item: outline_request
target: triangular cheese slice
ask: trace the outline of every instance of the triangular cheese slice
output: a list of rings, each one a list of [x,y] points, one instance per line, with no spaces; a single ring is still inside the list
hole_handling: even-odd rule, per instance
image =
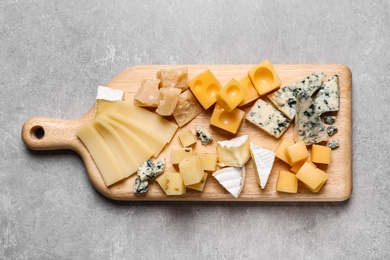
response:
[[[236,198],[239,196],[244,186],[245,174],[245,167],[227,167],[217,171],[212,174],[224,188]]]
[[[275,153],[274,152],[256,145],[251,142],[250,145],[250,151],[252,159],[254,163],[255,169],[257,174],[256,177],[257,181],[261,188],[262,189],[264,189],[268,181],[269,176],[271,172],[275,157]]]

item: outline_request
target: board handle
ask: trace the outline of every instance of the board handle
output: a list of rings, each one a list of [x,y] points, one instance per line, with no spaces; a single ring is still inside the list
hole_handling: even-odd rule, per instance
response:
[[[77,150],[77,144],[80,142],[77,137],[75,131],[77,127],[83,123],[83,120],[64,120],[51,118],[39,117],[35,117],[26,121],[22,129],[22,137],[23,141],[27,147],[33,150],[53,150],[66,149]]]

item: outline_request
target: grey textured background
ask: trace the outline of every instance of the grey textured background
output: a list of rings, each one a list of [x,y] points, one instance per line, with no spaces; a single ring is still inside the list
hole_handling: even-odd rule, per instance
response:
[[[0,259],[133,259],[137,257],[173,259],[390,259],[390,189],[389,130],[390,8],[389,1],[293,0],[289,1],[118,1],[1,0],[0,5],[0,135]],[[82,117],[93,104],[97,85],[104,84],[125,68],[139,64],[220,64],[257,63],[267,58],[276,64],[293,63],[341,63],[349,66],[353,74],[353,195],[347,202],[337,203],[119,203],[108,200],[99,195],[90,184],[80,157],[74,151],[36,152],[26,149],[20,137],[21,127],[29,117],[42,116],[66,119]]]

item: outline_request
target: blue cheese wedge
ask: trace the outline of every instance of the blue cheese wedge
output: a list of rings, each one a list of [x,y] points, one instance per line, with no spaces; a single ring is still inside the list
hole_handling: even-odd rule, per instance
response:
[[[165,162],[164,160],[160,160],[156,162],[151,161],[150,159],[140,164],[137,170],[137,173],[141,181],[146,181],[155,179],[156,177],[157,176],[163,172],[165,166]]]
[[[236,198],[238,198],[244,186],[245,176],[246,170],[245,172],[245,167],[228,167],[224,168],[221,168],[223,169],[217,171],[212,174],[215,179],[231,194]]]
[[[243,136],[223,141],[219,141],[217,144],[217,149],[218,159],[219,165],[223,167],[226,166],[233,166],[240,167],[244,166],[250,157],[250,143],[248,134]]]
[[[273,151],[263,148],[252,143],[250,143],[250,151],[252,159],[253,160],[256,172],[256,179],[261,189],[264,189],[268,181],[268,179],[272,169],[275,157],[275,153]]]
[[[297,97],[296,115],[295,119],[294,136],[294,140],[297,144],[297,142],[304,141],[306,145],[317,143],[323,141],[327,141],[329,137],[326,131],[326,129],[321,120],[320,115],[316,110],[315,104],[309,93],[305,91],[301,91]]]
[[[275,109],[268,103],[260,99],[258,99],[249,112],[246,116],[246,119],[250,122],[271,135],[278,138],[286,131],[289,126],[291,122],[284,114],[279,111]]]
[[[338,111],[340,107],[340,99],[339,80],[338,75],[335,75],[323,84],[318,92],[315,97],[316,108],[317,112],[321,114],[327,112]]]
[[[296,98],[298,93],[303,90],[307,91],[311,95],[320,88],[322,84],[322,80],[325,78],[325,74],[322,72],[314,72],[303,79],[295,82],[282,88],[275,92],[267,96],[270,101],[285,115],[291,120],[293,119],[296,113]]]

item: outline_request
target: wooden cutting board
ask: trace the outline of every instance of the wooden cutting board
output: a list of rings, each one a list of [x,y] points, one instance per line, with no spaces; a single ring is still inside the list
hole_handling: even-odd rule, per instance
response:
[[[132,191],[135,174],[129,178],[107,188],[89,152],[75,134],[75,129],[86,121],[94,118],[94,104],[82,119],[66,120],[38,117],[32,118],[25,123],[22,130],[22,138],[28,148],[35,150],[71,149],[79,153],[85,164],[88,176],[93,186],[103,195],[115,200],[194,201],[331,201],[344,201],[350,197],[352,190],[351,124],[351,86],[352,78],[351,71],[344,65],[273,65],[282,81],[282,87],[303,78],[314,71],[323,71],[329,77],[338,74],[340,87],[340,111],[336,113],[337,118],[335,124],[339,130],[331,139],[339,139],[340,147],[332,151],[331,164],[320,168],[326,171],[330,177],[319,193],[312,193],[300,182],[297,194],[289,194],[276,191],[276,183],[279,170],[290,168],[287,164],[276,158],[266,189],[262,190],[256,182],[252,159],[246,165],[246,175],[244,189],[237,200],[230,194],[209,174],[206,185],[203,192],[187,189],[187,194],[180,196],[166,196],[162,190],[156,182],[151,183],[149,190],[145,195],[135,195]],[[132,103],[135,93],[144,79],[155,79],[157,71],[163,68],[169,68],[188,67],[188,78],[191,79],[207,69],[211,70],[223,86],[233,78],[242,79],[254,65],[152,65],[150,66],[137,66],[129,68],[119,74],[110,81],[107,87],[125,90],[125,101]],[[245,119],[236,136],[248,134],[252,142],[265,148],[274,150],[279,141],[248,122]],[[181,147],[177,134],[181,131],[188,128],[194,131],[195,127],[201,124],[209,125],[209,121],[213,107],[202,113],[187,125],[177,131],[170,144],[165,147],[159,158],[166,158],[166,170],[173,168],[170,162],[170,149],[174,147]],[[217,141],[231,139],[235,136],[217,128],[211,127],[214,140],[211,145],[203,146],[199,141],[194,148],[195,151],[204,152],[213,152],[216,148]],[[293,138],[293,124],[281,138]],[[252,103],[242,109],[248,112]],[[267,98],[262,98],[268,102]]]

